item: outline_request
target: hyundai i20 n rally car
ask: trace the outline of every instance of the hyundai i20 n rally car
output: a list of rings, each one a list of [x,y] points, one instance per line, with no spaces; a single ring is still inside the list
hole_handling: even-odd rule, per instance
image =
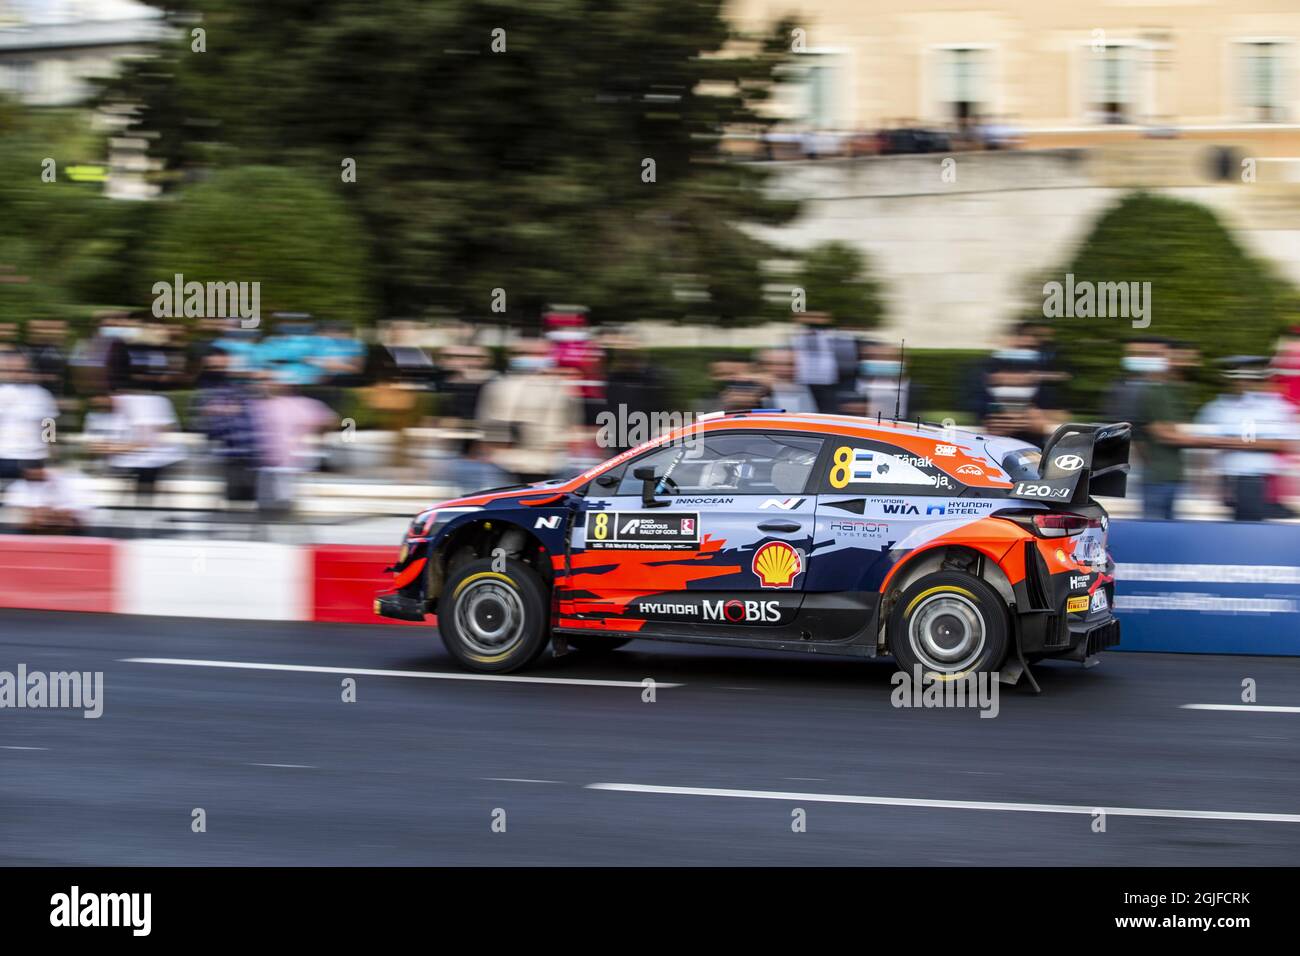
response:
[[[1024,442],[919,424],[882,422],[853,417],[756,410],[711,416],[613,458],[572,479],[493,490],[435,505],[413,519],[393,568],[393,589],[374,602],[377,614],[418,621],[433,613],[449,653],[470,670],[504,673],[528,664],[548,651],[610,649],[637,638],[864,657],[891,654],[902,670],[946,677],[997,671],[1004,681],[1018,679],[1027,662],[1051,656],[1084,662],[1119,641],[1119,625],[1112,612],[1114,566],[1106,547],[1108,516],[1091,495],[1124,495],[1131,429],[1128,424],[1064,424],[1041,450]]]

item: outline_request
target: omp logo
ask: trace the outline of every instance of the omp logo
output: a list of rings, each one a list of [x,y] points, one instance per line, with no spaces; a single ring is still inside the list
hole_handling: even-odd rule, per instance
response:
[[[934,450],[935,457],[950,457],[955,456],[957,450],[954,445],[946,444],[937,444]]]
[[[775,508],[786,510],[793,510],[802,505],[805,500],[804,498],[788,498],[784,499],[768,499],[760,505],[760,509]]]
[[[781,616],[778,601],[737,600],[724,601],[703,601],[704,621],[725,621],[731,623],[743,623],[762,622],[773,623],[780,622]]]
[[[1080,456],[1071,454],[1057,456],[1053,461],[1054,466],[1064,471],[1071,472],[1076,471],[1083,467],[1084,461]]]
[[[545,528],[550,529],[559,529],[562,520],[560,515],[555,515],[551,516],[539,516],[536,520],[534,525],[535,529]]]

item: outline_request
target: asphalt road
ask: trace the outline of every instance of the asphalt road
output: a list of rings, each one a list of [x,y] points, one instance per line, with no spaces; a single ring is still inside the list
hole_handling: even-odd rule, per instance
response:
[[[0,863],[36,865],[182,864],[844,864],[1251,865],[1300,863],[1300,712],[1192,710],[1186,704],[1239,704],[1243,678],[1257,682],[1259,705],[1300,706],[1300,660],[1109,653],[1097,669],[1057,663],[1037,668],[1044,695],[1005,689],[994,720],[969,710],[891,707],[890,664],[636,643],[600,659],[572,654],[524,674],[560,682],[449,679],[363,673],[367,670],[460,675],[431,632],[416,628],[240,622],[0,611],[0,671],[103,671],[105,711],[96,721],[71,710],[0,709]],[[341,672],[130,662],[128,657],[268,664]],[[355,673],[356,702],[343,702],[342,681]],[[206,814],[206,832],[191,831],[196,807]],[[653,703],[642,700],[645,678],[658,682]],[[1279,820],[1240,819],[1249,812],[1291,815]],[[1163,815],[1168,811],[1211,811],[1201,819]],[[1111,808],[1097,833],[1094,807]],[[805,831],[793,832],[797,809],[804,810]]]

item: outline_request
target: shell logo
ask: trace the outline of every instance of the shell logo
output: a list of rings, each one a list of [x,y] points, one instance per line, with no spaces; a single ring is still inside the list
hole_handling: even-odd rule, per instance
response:
[[[763,588],[791,588],[794,578],[803,571],[803,560],[797,551],[785,541],[772,541],[759,548],[754,557],[752,567],[753,572],[760,580]]]

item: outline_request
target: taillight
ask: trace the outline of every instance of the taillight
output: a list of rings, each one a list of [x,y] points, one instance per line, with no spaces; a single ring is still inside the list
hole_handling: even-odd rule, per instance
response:
[[[1062,537],[1080,534],[1090,526],[1090,520],[1086,516],[1064,513],[1046,513],[1033,515],[1033,524],[1036,533],[1043,537]]]

